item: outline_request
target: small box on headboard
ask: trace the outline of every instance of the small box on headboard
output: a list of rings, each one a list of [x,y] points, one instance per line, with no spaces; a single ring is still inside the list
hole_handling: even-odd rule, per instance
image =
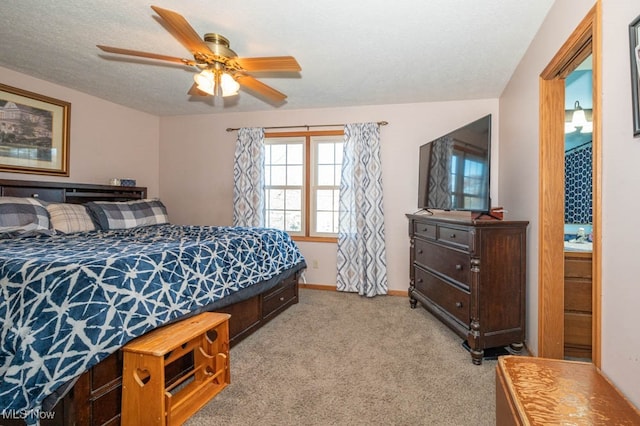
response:
[[[132,179],[120,179],[120,184],[121,186],[134,187],[136,186],[136,180]]]

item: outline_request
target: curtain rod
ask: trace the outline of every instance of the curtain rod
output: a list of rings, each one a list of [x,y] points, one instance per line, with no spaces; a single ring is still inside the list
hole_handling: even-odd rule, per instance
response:
[[[305,128],[308,130],[312,127],[337,127],[346,125],[344,124],[325,124],[323,125],[306,125],[284,126],[277,126],[263,127],[265,130],[270,129],[280,129],[301,128]],[[389,123],[386,121],[380,121],[376,123],[381,126],[387,125]],[[226,131],[230,132],[239,130],[239,128],[227,128]]]

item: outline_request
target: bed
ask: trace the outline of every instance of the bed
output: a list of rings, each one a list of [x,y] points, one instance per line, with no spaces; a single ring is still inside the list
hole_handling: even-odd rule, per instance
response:
[[[180,226],[169,223],[164,205],[158,200],[147,200],[146,188],[9,180],[0,180],[1,208],[35,210],[34,227],[2,228],[5,238],[0,241],[0,385],[0,412],[10,413],[13,419],[2,418],[2,424],[25,424],[16,418],[31,412],[30,424],[38,417],[43,425],[96,425],[119,424],[122,362],[120,348],[129,341],[153,329],[204,311],[230,312],[230,337],[232,346],[298,300],[298,278],[306,266],[302,255],[286,233],[274,229],[206,226]],[[186,357],[166,374],[170,382],[192,367],[193,360]],[[5,225],[13,220],[5,216]]]

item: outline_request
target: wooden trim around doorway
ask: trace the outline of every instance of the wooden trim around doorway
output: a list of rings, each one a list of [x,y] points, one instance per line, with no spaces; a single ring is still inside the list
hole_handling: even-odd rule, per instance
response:
[[[539,324],[538,347],[538,356],[560,359],[564,358],[564,249],[563,245],[564,223],[564,104],[565,78],[591,53],[593,62],[593,231],[594,238],[593,251],[593,303],[593,350],[592,359],[595,366],[600,367],[601,317],[601,180],[602,164],[601,125],[601,58],[601,1],[594,6],[540,75],[540,146],[539,165],[540,169],[539,186],[539,299],[538,320]]]

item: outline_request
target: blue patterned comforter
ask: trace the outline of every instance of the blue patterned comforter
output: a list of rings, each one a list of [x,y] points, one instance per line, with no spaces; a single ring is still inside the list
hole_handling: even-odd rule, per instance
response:
[[[304,261],[297,247],[286,233],[274,229],[159,225],[132,229],[27,238],[0,241],[0,410],[38,411],[42,401],[58,387],[81,374],[132,339],[154,328],[220,299],[229,294],[270,278]]]

